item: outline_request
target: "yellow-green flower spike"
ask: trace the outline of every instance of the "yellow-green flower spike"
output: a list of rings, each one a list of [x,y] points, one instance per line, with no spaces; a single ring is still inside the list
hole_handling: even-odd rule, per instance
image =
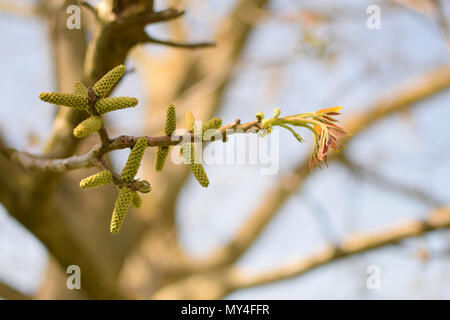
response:
[[[75,90],[75,94],[80,96],[87,97],[87,88],[80,82],[75,82],[74,88]]]
[[[200,184],[201,186],[205,187],[205,188],[209,186],[209,180],[202,164],[192,164],[191,163],[190,168],[194,176]]]
[[[110,97],[108,98],[104,98],[99,100],[96,104],[96,108],[99,113],[102,114],[116,110],[132,107],[136,106],[138,102],[138,99],[133,97]]]
[[[158,147],[157,150],[155,158],[155,170],[157,171],[161,171],[163,168],[167,157],[169,153],[169,147]]]
[[[209,185],[209,180],[204,169],[203,165],[199,163],[195,163],[194,150],[194,144],[190,143],[190,147],[185,144],[182,149],[183,151],[183,156],[188,164],[189,164],[191,170],[194,176],[201,186],[206,187],[210,186]]]
[[[168,106],[166,114],[165,133],[167,136],[171,136],[172,134],[176,129],[176,113],[175,106],[172,104]]]
[[[204,134],[207,130],[212,129],[218,129],[221,127],[222,123],[222,119],[217,117],[216,117],[207,121],[202,124],[202,134]]]
[[[133,191],[132,204],[135,208],[140,208],[142,205],[142,200],[139,195],[136,191]]]
[[[123,179],[129,182],[133,180],[138,171],[145,149],[148,144],[146,137],[141,137],[136,141],[135,145],[131,151],[126,164],[122,171],[121,175]]]
[[[105,97],[113,87],[123,75],[125,72],[125,66],[123,65],[119,65],[114,68],[107,73],[99,80],[94,84],[93,88],[97,96],[101,98]]]
[[[103,185],[110,183],[113,179],[112,175],[110,171],[106,170],[90,176],[80,181],[80,187],[84,189],[85,189],[98,186]]]
[[[74,94],[67,93],[49,92],[41,92],[39,96],[40,99],[46,102],[52,103],[57,105],[61,105],[65,106],[72,107],[82,110],[88,110],[88,101],[87,96],[81,96]]]
[[[110,233],[115,234],[119,232],[124,220],[127,213],[133,197],[133,191],[127,187],[123,187],[119,190],[119,194],[116,200],[111,220],[110,229]]]
[[[98,131],[102,126],[102,120],[100,117],[96,116],[91,116],[76,126],[73,131],[74,136],[78,138],[82,138],[87,136],[92,133]]]
[[[194,129],[194,124],[195,120],[192,112],[188,110],[186,110],[184,116],[184,128],[189,131],[193,131]]]

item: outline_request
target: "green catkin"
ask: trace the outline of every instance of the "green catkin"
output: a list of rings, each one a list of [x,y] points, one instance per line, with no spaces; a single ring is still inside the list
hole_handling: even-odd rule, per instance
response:
[[[176,113],[175,106],[172,104],[168,106],[166,114],[165,133],[167,136],[171,136],[172,134],[176,129]]]
[[[148,145],[146,137],[141,137],[136,141],[135,145],[131,151],[125,166],[122,171],[121,175],[123,179],[129,182],[133,180],[138,171],[145,149]]]
[[[99,113],[102,114],[116,110],[132,107],[136,106],[138,103],[138,99],[133,97],[107,97],[109,98],[104,98],[99,100],[96,104],[96,108]]]
[[[203,123],[202,128],[202,132],[203,132],[209,129],[217,129],[221,127],[222,123],[222,119],[217,117],[215,117]]]
[[[98,186],[107,184],[111,182],[112,182],[113,178],[111,172],[106,170],[90,176],[80,181],[80,187],[84,189],[85,189]]]
[[[74,88],[75,94],[80,96],[87,97],[87,88],[80,82],[75,82]]]
[[[102,120],[100,117],[96,116],[92,116],[83,121],[74,128],[73,131],[74,136],[78,138],[82,138],[87,136],[92,133],[98,131],[102,126]]]
[[[120,230],[133,198],[133,192],[130,188],[126,187],[119,188],[119,194],[116,200],[111,220],[110,229],[110,233],[117,234]]]
[[[82,96],[74,94],[67,93],[49,92],[41,92],[39,96],[40,99],[46,102],[52,103],[57,105],[61,105],[65,106],[72,107],[82,110],[88,110],[88,101],[87,96]]]
[[[217,117],[215,117],[203,123],[202,128],[202,135],[203,139],[209,140],[211,137],[217,131],[211,129],[218,129],[221,127],[222,123],[222,119]],[[209,130],[211,130],[211,132],[210,132],[205,135],[205,133]]]
[[[155,158],[155,170],[157,171],[161,171],[163,168],[167,157],[169,153],[169,147],[158,147],[157,150]]]
[[[189,131],[193,131],[194,129],[194,124],[195,120],[192,112],[188,110],[186,110],[184,116],[184,128]]]
[[[202,164],[200,163],[195,163],[194,150],[194,144],[190,143],[187,143],[191,146],[187,146],[186,143],[182,146],[183,156],[189,165],[192,172],[197,181],[199,182],[201,186],[206,187],[210,186],[209,185],[209,180]]]
[[[123,75],[125,72],[125,66],[123,65],[119,65],[114,68],[107,73],[99,80],[94,84],[93,88],[97,96],[101,98],[105,97],[110,91],[113,87]]]
[[[142,205],[142,200],[139,195],[136,191],[133,191],[132,204],[135,208],[140,208]]]

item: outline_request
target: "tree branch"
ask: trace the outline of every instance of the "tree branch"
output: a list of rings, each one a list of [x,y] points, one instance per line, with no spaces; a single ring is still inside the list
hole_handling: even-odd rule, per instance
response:
[[[304,159],[288,175],[281,177],[277,184],[260,199],[264,199],[251,214],[249,219],[244,223],[230,242],[215,252],[206,260],[204,264],[196,267],[208,269],[234,263],[254,242],[290,196],[299,190],[310,173],[308,166],[308,159]],[[426,99],[444,91],[450,87],[450,65],[444,65],[437,68],[401,85],[378,101],[366,112],[352,117],[344,122],[344,128],[353,135],[343,140],[344,145],[348,144],[353,138],[373,124],[389,116],[411,107]],[[328,162],[336,160],[336,154],[331,153]]]
[[[206,48],[210,47],[214,47],[216,44],[212,42],[208,42],[188,43],[181,43],[168,40],[162,40],[154,38],[150,36],[148,36],[146,41],[144,42],[159,44],[167,46],[179,48],[194,49]]]
[[[423,234],[437,230],[450,228],[450,206],[436,209],[430,213],[428,219],[408,222],[395,227],[388,228],[383,231],[363,234],[359,234],[349,237],[338,246],[330,246],[308,257],[286,266],[255,276],[251,276],[241,270],[236,269],[230,272],[230,290],[242,289],[267,284],[301,275],[309,271],[343,258],[370,251],[382,247],[395,244],[406,239],[423,235]]]
[[[422,201],[427,204],[434,206],[434,207],[443,205],[443,202],[434,196],[434,195],[415,187],[407,185],[398,181],[395,181],[385,176],[380,173],[370,169],[371,168],[366,168],[350,160],[342,152],[337,159],[353,174],[370,180],[381,187],[396,192],[413,199],[418,199]]]
[[[12,148],[6,147],[0,140],[0,152],[10,160],[28,170],[37,170],[51,172],[64,172],[84,168],[88,168],[96,166],[98,160],[111,151],[128,148],[132,148],[136,142],[140,137],[122,135],[109,141],[104,146],[104,142],[98,143],[86,153],[82,155],[76,155],[66,158],[59,159],[45,158],[41,156],[31,154],[24,152],[20,152]],[[238,133],[256,133],[261,129],[256,121],[252,121],[247,123],[241,124],[236,121],[223,126],[217,130],[222,135],[222,141],[226,141],[227,135]],[[183,140],[183,136],[179,136],[175,141],[171,136],[164,136],[150,137],[146,136],[149,147],[157,147],[178,145]],[[191,141],[195,142],[193,132],[191,135]],[[205,143],[211,140],[204,140]]]
[[[267,284],[299,276],[340,259],[371,251],[378,248],[396,244],[401,241],[437,230],[450,228],[450,207],[436,209],[430,213],[427,219],[408,222],[384,230],[384,231],[353,235],[344,240],[341,245],[332,245],[308,257],[300,259],[296,262],[258,275],[252,275],[240,268],[226,266],[187,276],[183,279],[162,288],[151,297],[155,299],[221,299],[233,291]]]

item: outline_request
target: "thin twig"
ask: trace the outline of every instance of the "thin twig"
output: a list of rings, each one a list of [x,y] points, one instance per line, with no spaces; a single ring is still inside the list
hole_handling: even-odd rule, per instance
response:
[[[398,226],[389,228],[384,231],[364,234],[359,234],[348,238],[338,246],[330,246],[306,258],[301,259],[297,262],[291,264],[259,275],[251,276],[239,269],[233,269],[230,273],[230,285],[233,290],[257,286],[266,284],[298,276],[316,268],[330,263],[339,259],[365,252],[385,246],[395,244],[405,239],[416,237],[429,232],[441,229],[446,229],[450,227],[450,206],[433,210],[427,219],[403,223]]]
[[[439,206],[443,205],[443,202],[430,193],[415,187],[407,185],[398,181],[396,181],[378,172],[360,165],[351,160],[342,152],[337,158],[345,167],[349,169],[352,174],[366,178],[371,180],[382,188],[386,188],[393,191],[400,193],[413,199],[419,199],[425,203],[431,205],[435,206]]]
[[[208,42],[188,43],[180,43],[168,40],[164,40],[156,39],[150,36],[149,35],[146,41],[148,43],[154,43],[172,47],[182,48],[191,49],[198,49],[202,48],[215,47],[216,44],[212,42]]]
[[[82,155],[76,155],[66,158],[60,159],[44,158],[38,155],[33,155],[25,152],[21,152],[6,146],[0,142],[0,153],[19,165],[28,170],[36,170],[52,172],[62,172],[84,168],[88,168],[98,166],[99,162],[106,153],[116,150],[128,148],[132,148],[136,142],[140,137],[122,135],[118,137],[95,145],[86,153]],[[261,129],[257,121],[247,122],[249,123],[239,124],[235,121],[218,129],[223,138],[222,140],[225,141],[227,135],[237,133],[256,133]],[[178,139],[170,136],[160,136],[152,137],[146,136],[149,147],[171,146],[179,144],[183,140],[183,136],[178,136]],[[190,133],[191,137],[191,141],[195,142],[194,134]],[[211,140],[205,140],[201,142],[208,142]]]

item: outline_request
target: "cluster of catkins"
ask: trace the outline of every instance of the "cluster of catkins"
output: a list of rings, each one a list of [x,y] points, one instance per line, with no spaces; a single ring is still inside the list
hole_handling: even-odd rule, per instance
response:
[[[136,190],[134,190],[135,182],[134,178],[138,171],[145,149],[148,145],[147,138],[141,136],[136,142],[131,151],[125,166],[121,173],[121,181],[117,182],[119,192],[112,215],[110,227],[110,232],[114,234],[119,232],[129,208],[131,204],[137,208],[141,207],[142,201]],[[106,170],[90,176],[80,181],[80,187],[85,189],[107,184],[115,181],[113,175],[110,171]],[[140,182],[138,190],[141,192],[146,193],[151,191],[151,185],[146,181],[138,181]]]
[[[75,127],[73,131],[74,136],[78,138],[82,138],[101,129],[102,125],[102,118],[99,116],[111,111],[137,106],[138,99],[133,97],[106,97],[125,72],[125,65],[119,65],[111,70],[95,83],[93,87],[88,89],[81,82],[75,82],[75,93],[46,92],[42,92],[39,96],[41,100],[58,105],[61,105],[74,108],[88,112],[90,116]]]
[[[75,127],[73,131],[74,136],[82,138],[101,129],[103,125],[101,115],[108,112],[125,108],[133,107],[138,104],[138,99],[130,97],[106,97],[125,72],[125,66],[119,65],[105,75],[91,88],[87,88],[79,82],[75,83],[75,93],[42,92],[39,96],[41,100],[55,104],[71,107],[88,112],[90,116]],[[144,152],[148,145],[147,137],[139,137],[132,149],[125,166],[122,171],[120,176],[108,170],[97,173],[81,180],[80,187],[85,189],[112,183],[116,184],[119,190],[111,220],[110,232],[114,234],[119,232],[131,204],[137,208],[141,207],[142,201],[137,191],[144,193],[151,192],[151,185],[146,180],[136,180],[135,176],[139,169]],[[194,176],[202,187],[206,187],[210,184],[201,162],[195,161],[194,150],[194,143],[190,141],[183,143],[181,150],[185,163],[189,165]],[[165,127],[165,134],[170,137],[176,129],[176,113],[174,105],[170,105],[167,109]],[[162,146],[157,148],[155,160],[155,171],[161,171],[169,152],[169,146]],[[223,121],[219,118],[213,118],[202,125],[201,135],[202,139],[209,129],[219,129]],[[185,111],[185,128],[190,134],[194,133],[194,117],[191,111]]]
[[[189,165],[194,176],[202,187],[208,187],[210,183],[202,164],[196,157],[194,145],[191,141],[187,142],[184,142],[180,151],[183,156],[185,163]],[[165,132],[166,135],[170,136],[176,130],[176,113],[174,105],[170,105],[167,110]],[[221,127],[222,123],[222,119],[215,117],[203,123],[201,130],[202,140],[208,132],[210,134]],[[161,171],[163,167],[169,151],[169,146],[158,147],[155,159],[155,171]],[[184,127],[190,134],[194,132],[194,126],[195,120],[192,112],[188,110],[185,112],[184,123]]]

